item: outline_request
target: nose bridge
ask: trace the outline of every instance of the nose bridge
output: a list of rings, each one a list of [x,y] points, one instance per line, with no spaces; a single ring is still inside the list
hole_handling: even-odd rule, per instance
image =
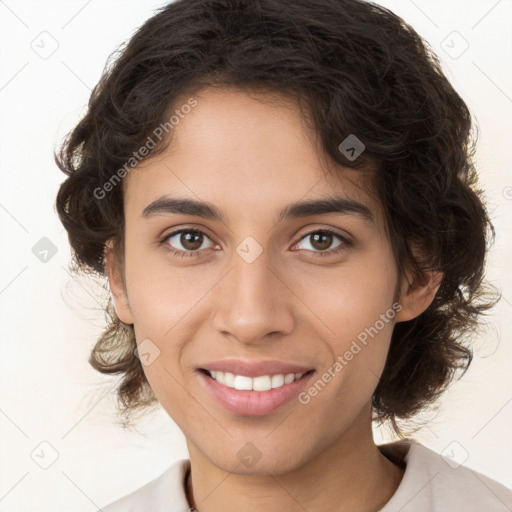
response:
[[[293,321],[290,309],[290,305],[286,303],[286,288],[269,263],[269,253],[262,248],[252,237],[248,237],[238,246],[233,254],[231,270],[227,274],[221,287],[216,309],[215,320],[215,327],[219,330],[233,335],[240,341],[246,343],[254,342],[272,332],[287,332],[291,330]]]

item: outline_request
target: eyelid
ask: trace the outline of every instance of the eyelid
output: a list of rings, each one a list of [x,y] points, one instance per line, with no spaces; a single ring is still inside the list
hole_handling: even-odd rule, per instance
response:
[[[348,243],[352,243],[353,238],[351,234],[346,231],[328,226],[323,225],[325,226],[321,226],[310,228],[305,232],[301,235],[298,241],[302,240],[306,236],[319,232],[324,232],[332,234],[337,236]]]

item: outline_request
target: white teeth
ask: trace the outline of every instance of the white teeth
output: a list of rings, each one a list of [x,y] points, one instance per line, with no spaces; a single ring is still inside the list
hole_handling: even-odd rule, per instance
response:
[[[235,384],[235,375],[231,373],[226,372],[225,374],[224,372],[222,383],[223,383],[227,386],[232,387],[234,388]]]
[[[305,374],[301,373],[291,374],[264,375],[253,378],[241,375],[235,375],[229,372],[215,371],[208,371],[213,378],[225,386],[239,390],[244,390],[265,391],[283,386],[301,378]]]
[[[271,379],[271,387],[274,388],[280,387],[284,385],[284,381],[285,379],[284,375],[280,374],[276,375],[273,375]]]
[[[252,390],[252,383],[253,379],[249,377],[237,375],[234,379],[234,388],[238,390]]]
[[[271,377],[269,376],[258,376],[260,377],[253,378],[252,381],[252,389],[255,391],[266,391],[271,389],[272,388],[271,383]]]

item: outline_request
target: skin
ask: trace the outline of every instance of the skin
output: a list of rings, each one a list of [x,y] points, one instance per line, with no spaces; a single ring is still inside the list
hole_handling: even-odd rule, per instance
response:
[[[381,205],[363,189],[363,173],[334,164],[319,150],[314,131],[305,126],[296,103],[284,97],[226,88],[206,89],[194,96],[199,104],[174,127],[172,143],[164,153],[145,162],[125,178],[125,249],[123,267],[116,266],[112,249],[106,255],[110,286],[117,314],[123,322],[134,325],[138,345],[149,338],[161,354],[143,369],[160,403],[186,436],[191,463],[191,477],[186,485],[189,499],[198,512],[229,511],[377,511],[393,496],[404,472],[382,455],[372,438],[371,398],[383,370],[394,324],[390,321],[307,405],[293,400],[267,416],[251,417],[229,413],[208,393],[195,369],[210,360],[232,357],[250,360],[276,359],[305,365],[316,370],[315,381],[347,350],[360,333],[393,306],[397,289],[402,308],[395,318],[396,322],[412,319],[427,308],[439,287],[440,274],[428,274],[425,280],[416,280],[412,274],[399,277],[385,228]],[[330,213],[276,222],[277,214],[285,205],[298,200],[315,199],[334,193],[364,203],[374,215],[373,223],[353,213]],[[176,213],[163,213],[146,218],[141,215],[145,207],[163,195],[207,201],[223,211],[225,222]],[[198,250],[178,236],[160,240],[181,228],[196,228],[206,233]],[[250,264],[235,250],[248,235],[255,239],[263,252]],[[248,468],[236,454],[250,441],[262,458]],[[322,257],[322,246],[309,233],[330,227],[351,242],[350,246],[335,236],[326,240]],[[193,255],[181,258],[165,250],[166,245]],[[324,172],[335,167],[337,177]]]

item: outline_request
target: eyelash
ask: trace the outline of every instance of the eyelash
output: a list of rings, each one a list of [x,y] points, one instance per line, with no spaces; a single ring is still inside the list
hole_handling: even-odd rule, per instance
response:
[[[330,234],[339,239],[342,243],[333,250],[317,251],[307,250],[321,257],[335,255],[340,253],[352,246],[352,243],[347,239],[334,230],[327,228],[322,229],[318,229],[304,234],[297,243],[298,243],[309,236],[319,233]],[[189,228],[187,228],[175,231],[167,235],[160,240],[160,244],[164,246],[165,250],[171,253],[175,256],[182,257],[193,257],[201,251],[184,251],[178,250],[169,245],[167,242],[170,238],[178,234],[185,233],[201,234],[209,238],[209,236],[201,230]]]

